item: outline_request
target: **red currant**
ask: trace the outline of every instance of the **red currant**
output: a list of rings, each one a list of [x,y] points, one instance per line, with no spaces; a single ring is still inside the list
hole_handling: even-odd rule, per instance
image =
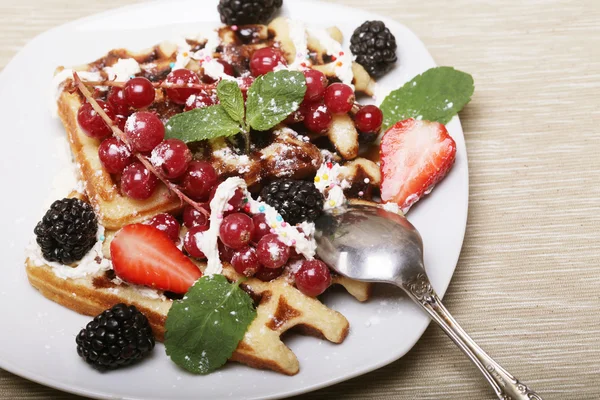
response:
[[[304,124],[307,129],[313,132],[318,133],[324,133],[328,130],[331,125],[332,121],[332,115],[328,109],[327,105],[315,103],[308,106],[307,107],[304,120]]]
[[[252,238],[252,242],[257,243],[259,242],[261,238],[269,234],[271,229],[266,220],[266,217],[264,213],[260,213],[255,215],[252,217],[255,229]]]
[[[191,228],[195,226],[201,226],[207,228],[204,230],[208,230],[209,226],[209,221],[208,217],[204,214],[200,212],[193,207],[187,204],[183,210],[183,223],[187,228]]]
[[[129,115],[129,105],[125,99],[124,92],[121,88],[117,87],[112,87],[109,92],[107,96],[107,101],[112,106],[115,113],[124,116]]]
[[[184,111],[188,111],[199,108],[203,108],[211,106],[215,104],[213,98],[205,92],[201,92],[195,95],[191,95],[186,101]]]
[[[86,135],[92,138],[100,139],[112,134],[111,128],[107,125],[99,114],[95,111],[90,103],[85,103],[78,109],[77,119],[81,128]],[[115,120],[115,114],[111,105],[101,100],[95,100],[106,113],[111,120]]]
[[[219,238],[218,242],[218,246],[219,256],[221,261],[230,263],[236,251],[224,245],[222,241]]]
[[[131,152],[125,144],[115,137],[111,137],[104,140],[100,145],[98,151],[99,158],[104,168],[108,173],[115,174],[121,173],[127,165],[134,161]]]
[[[121,189],[124,194],[133,199],[138,200],[145,200],[152,196],[159,182],[157,177],[152,173],[140,162],[136,161],[125,168],[122,174],[121,181]]]
[[[183,191],[192,198],[197,201],[206,201],[210,195],[211,191],[218,181],[218,176],[213,166],[209,162],[203,161],[193,161],[189,163],[187,171],[183,176],[182,185]]]
[[[341,114],[348,113],[353,107],[355,100],[355,95],[353,90],[350,86],[340,83],[334,83],[325,89],[324,102],[332,113],[337,114]]]
[[[325,91],[327,87],[328,81],[325,75],[321,72],[317,70],[313,69],[308,69],[303,72],[305,76],[307,89],[305,94],[304,101],[309,102],[314,102],[322,99],[324,95]]]
[[[171,180],[179,178],[186,172],[188,165],[192,159],[192,154],[187,145],[181,140],[172,138],[165,140],[157,145],[152,151],[150,160],[155,167],[160,170],[166,178]]]
[[[148,107],[154,102],[155,96],[155,90],[151,82],[146,77],[135,77],[126,82],[124,89],[124,98],[131,107],[139,109]]]
[[[235,213],[224,217],[220,227],[219,236],[224,245],[233,249],[239,249],[247,246],[251,239],[254,232],[254,225],[252,220],[248,215],[241,213]]]
[[[269,282],[279,277],[283,272],[284,268],[283,267],[272,269],[274,268],[268,268],[262,267],[256,272],[254,276],[258,279],[264,282]]]
[[[276,234],[269,234],[261,238],[257,246],[257,253],[261,264],[267,268],[278,268],[284,266],[288,261],[290,254],[290,248],[281,242]]]
[[[256,50],[253,54],[250,61],[250,69],[253,76],[257,77],[272,72],[277,65],[282,64],[286,67],[287,63],[281,52],[271,47],[267,47]]]
[[[166,233],[169,237],[174,243],[178,243],[179,241],[180,225],[176,218],[170,214],[166,213],[162,213],[154,216],[148,223],[148,225],[152,226]]]
[[[383,121],[383,114],[381,110],[376,106],[372,105],[366,105],[360,109],[357,113],[355,117],[355,123],[358,130],[363,133],[378,133],[381,128]]]
[[[233,66],[229,63],[223,60],[219,59],[216,61],[224,67],[224,74],[231,76],[235,76],[235,72]],[[210,76],[205,74],[202,78],[203,83],[212,84],[216,82],[216,80]]]
[[[295,275],[295,280],[297,288],[303,293],[308,296],[315,297],[323,293],[331,284],[331,277],[330,272],[326,264],[319,260],[308,260],[303,262]]]
[[[200,80],[198,76],[195,72],[185,69],[180,69],[173,71],[167,76],[166,81],[167,83],[175,85],[189,85],[200,84]],[[170,100],[177,104],[185,104],[187,99],[192,95],[199,93],[200,89],[190,88],[176,88],[174,89],[167,89],[166,92]]]
[[[244,197],[244,193],[241,189],[237,188],[234,194],[230,200],[229,199],[228,206],[230,208],[226,211],[231,212],[236,212],[240,211],[244,204],[245,196]]]
[[[197,226],[189,229],[189,231],[185,234],[184,239],[184,247],[186,251],[191,257],[199,259],[205,259],[206,257],[200,248],[199,243],[202,235],[205,230],[201,226]]]
[[[261,266],[255,249],[247,246],[236,252],[233,256],[231,260],[231,264],[238,273],[248,277],[252,276],[259,270]]]
[[[135,152],[148,152],[152,150],[164,139],[165,129],[163,124],[156,114],[146,111],[142,111],[132,114],[127,120],[125,130],[125,134],[130,145]]]

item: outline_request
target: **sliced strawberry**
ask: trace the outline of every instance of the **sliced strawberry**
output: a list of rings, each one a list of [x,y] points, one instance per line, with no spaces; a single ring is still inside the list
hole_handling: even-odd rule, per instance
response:
[[[396,203],[405,212],[424,195],[429,193],[437,183],[443,179],[455,161],[456,151],[455,141],[450,137],[444,125],[436,122],[407,119],[396,124],[385,133],[381,141],[380,153],[382,180],[381,189],[381,197],[383,201]]]
[[[123,227],[115,236],[110,246],[110,251],[114,270],[117,276],[127,282],[181,294],[186,292],[202,274],[198,267],[186,256],[181,252],[165,233],[152,226],[140,224],[134,224]]]

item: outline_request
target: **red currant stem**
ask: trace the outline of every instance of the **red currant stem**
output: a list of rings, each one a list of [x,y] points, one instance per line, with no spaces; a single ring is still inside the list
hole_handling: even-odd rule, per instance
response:
[[[217,87],[215,84],[172,84],[162,81],[164,82],[153,82],[152,84],[155,88],[178,89],[188,89],[207,90],[211,90]],[[106,81],[85,81],[84,84],[90,86],[104,86],[119,87],[121,88],[125,86],[126,82]]]
[[[115,136],[131,149],[132,148],[129,143],[124,132],[119,129],[93,97],[85,85],[81,80],[76,72],[73,72],[74,81],[80,91],[93,108],[110,128]],[[156,170],[147,157],[135,151],[134,155],[145,167],[162,181],[172,192],[176,194],[181,201],[188,204],[208,218],[211,216],[208,211],[198,203],[192,200],[181,191],[178,186],[166,179],[163,174]]]
[[[361,108],[363,106],[358,103],[359,102],[354,102],[353,106],[351,110],[351,114],[353,115],[356,115]]]

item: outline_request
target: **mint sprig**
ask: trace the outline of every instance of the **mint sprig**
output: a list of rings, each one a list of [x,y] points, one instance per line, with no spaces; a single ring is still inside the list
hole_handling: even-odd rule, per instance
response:
[[[258,78],[248,90],[248,99],[244,105],[242,93],[236,82],[227,80],[221,81],[217,88],[217,95],[221,104],[174,115],[166,124],[166,137],[179,139],[187,143],[230,136],[241,133],[246,137],[246,147],[249,148],[248,137],[251,128],[260,131],[269,130],[281,122],[289,115],[297,110],[304,97],[306,90],[306,81],[303,73],[292,71],[283,70],[276,72],[272,72]]]
[[[244,123],[245,114],[243,94],[237,83],[235,81],[227,80],[222,80],[217,87],[217,95],[221,104],[231,119],[240,124]]]
[[[265,131],[280,123],[293,112],[297,110],[304,97],[306,90],[306,81],[304,75],[300,72],[295,72],[284,70],[261,76],[253,83],[248,92],[248,98],[246,103],[247,111],[247,122],[249,126],[258,131]]]
[[[390,93],[382,103],[380,107],[384,115],[384,128],[386,129],[397,122],[410,118],[417,118],[446,124],[470,101],[474,91],[474,82],[472,76],[466,73],[450,67],[437,67],[432,68],[417,76],[400,88]]]
[[[207,374],[223,366],[233,353],[244,336],[245,332],[256,316],[251,297],[236,284],[229,283],[223,275],[214,275],[201,278],[189,289],[183,300],[174,302],[168,314],[166,322],[165,344],[166,352],[176,364],[190,372],[198,374]]]
[[[232,119],[223,105],[215,105],[204,108],[192,110],[175,116],[170,119],[166,125],[165,130],[165,135],[166,139],[173,138],[179,139],[187,143],[222,137],[232,136],[241,132],[240,124]]]

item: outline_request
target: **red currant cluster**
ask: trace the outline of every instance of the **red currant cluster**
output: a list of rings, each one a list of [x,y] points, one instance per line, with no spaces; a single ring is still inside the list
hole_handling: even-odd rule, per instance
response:
[[[121,189],[122,193],[133,199],[142,200],[149,198],[154,192],[159,182],[159,178],[134,156],[134,152],[147,156],[154,167],[165,178],[179,185],[182,191],[194,201],[206,201],[211,191],[217,185],[217,174],[210,163],[202,161],[192,161],[192,153],[183,141],[176,139],[164,140],[165,130],[163,123],[155,113],[144,109],[153,104],[156,94],[155,86],[145,77],[136,77],[127,81],[123,88],[112,86],[105,100],[96,100],[108,116],[125,134],[127,145],[118,138],[111,136],[112,129],[93,108],[90,103],[84,103],[78,112],[78,122],[84,133],[93,138],[102,140],[98,150],[99,158],[105,170],[111,174],[120,175]],[[170,73],[166,79],[167,85],[176,87],[166,89],[166,95],[173,103],[184,105],[186,110],[210,106],[216,102],[214,96],[207,91],[193,87],[201,82],[197,74],[191,70],[181,69]]]
[[[355,103],[355,93],[351,87],[342,83],[334,83],[330,85],[325,75],[320,71],[309,68],[303,71],[306,79],[307,89],[304,100],[299,110],[289,116],[286,122],[290,124],[302,122],[309,131],[320,134],[326,133],[332,122],[333,114],[346,114],[353,110]],[[255,51],[251,58],[250,65],[251,72],[255,76],[263,75],[274,70],[279,65],[287,66],[287,62],[281,53],[272,46]],[[381,128],[383,121],[383,115],[380,109],[372,104],[360,108],[354,115],[354,119],[357,130],[364,136],[375,138]]]
[[[331,275],[326,265],[320,260],[302,261],[300,256],[292,249],[279,240],[277,235],[272,233],[264,214],[257,214],[252,217],[242,212],[244,206],[243,195],[242,191],[237,191],[233,198],[229,201],[229,213],[224,217],[220,228],[218,246],[221,261],[230,263],[238,273],[248,277],[254,277],[266,282],[270,281],[280,276],[288,263],[297,261],[301,264],[294,276],[296,285],[300,291],[309,296],[317,296],[323,293],[331,284]],[[182,218],[184,226],[188,229],[183,240],[183,246],[188,255],[199,260],[205,260],[206,256],[199,247],[196,236],[209,230],[209,221],[206,216],[188,205],[184,209]],[[173,242],[178,243],[181,225],[177,219],[169,214],[158,214],[148,223],[156,228],[165,232]]]

